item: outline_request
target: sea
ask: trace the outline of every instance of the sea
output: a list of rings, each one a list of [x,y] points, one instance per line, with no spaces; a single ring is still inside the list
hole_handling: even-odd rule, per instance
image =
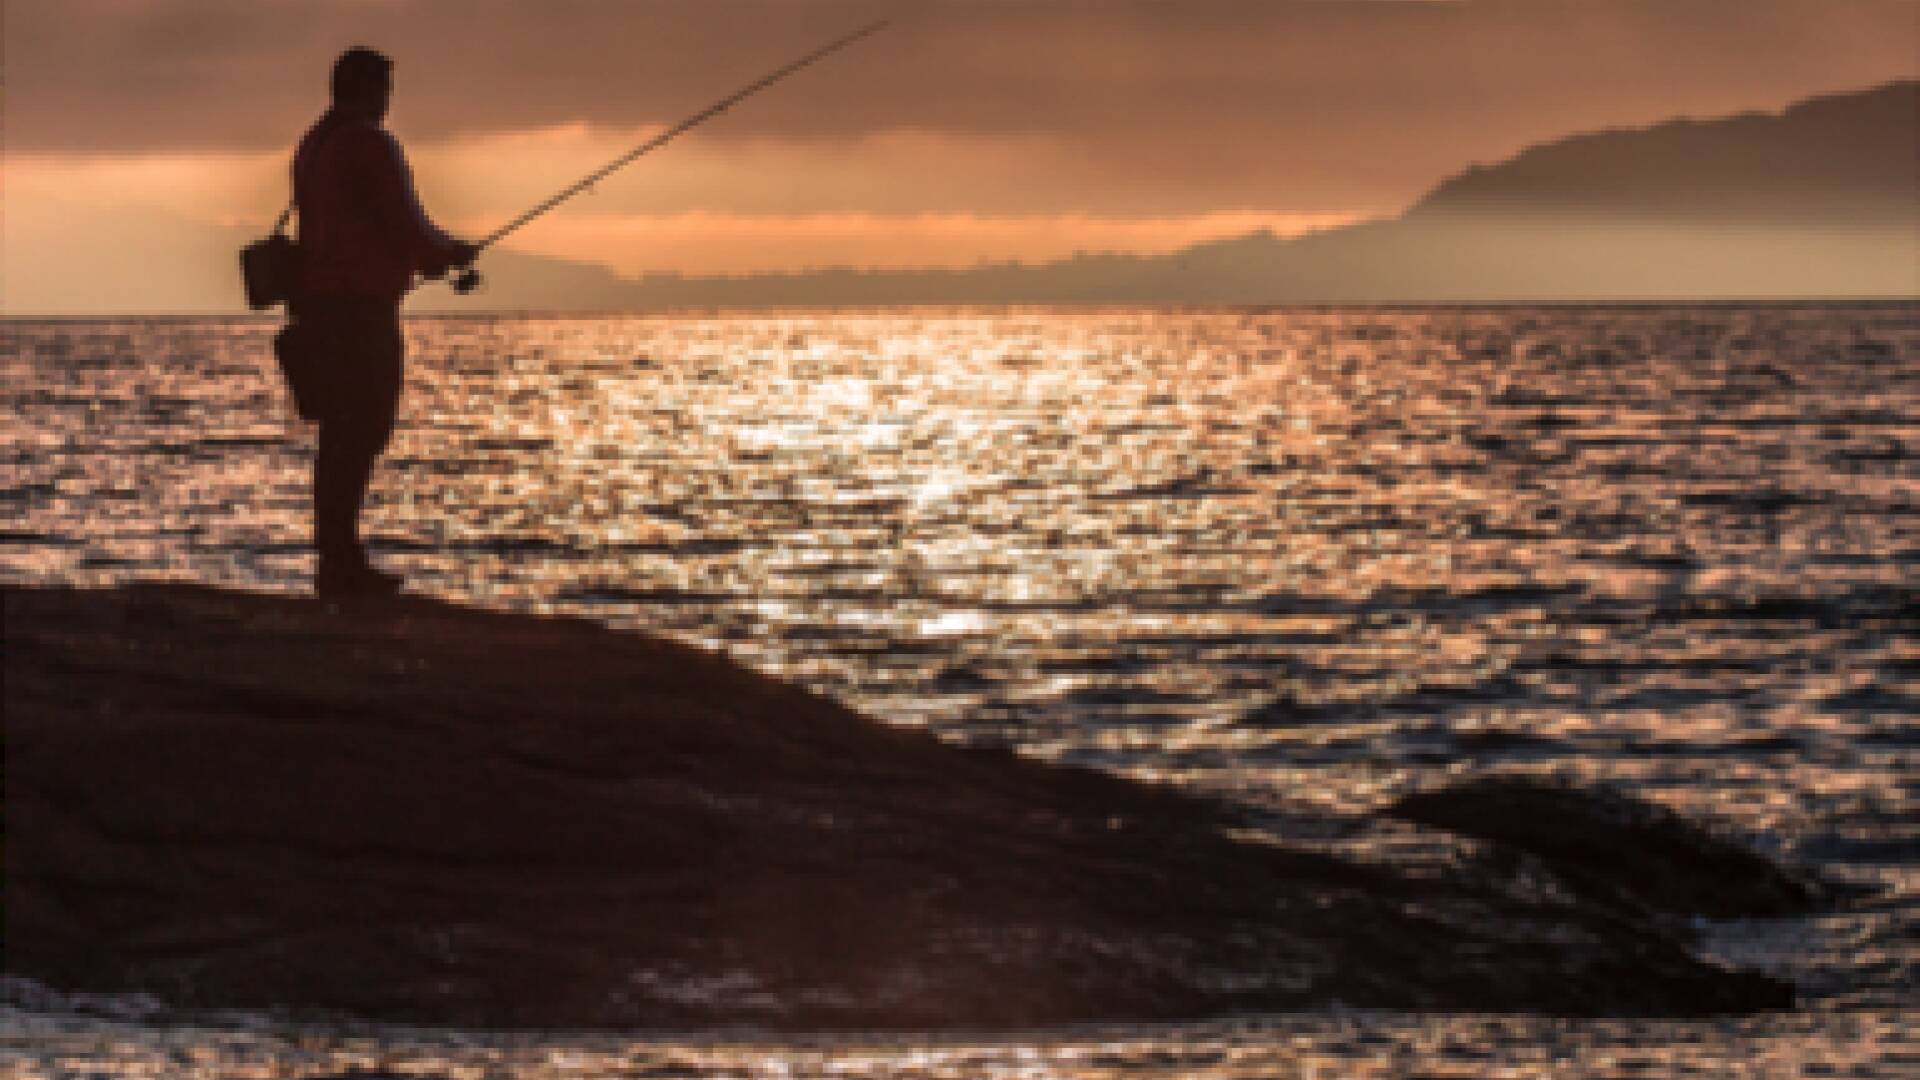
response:
[[[454,1031],[252,1013],[179,1015],[149,997],[87,995],[0,976],[0,1078],[311,1077],[364,1068],[417,1077],[1120,1078],[1705,1076],[1920,1077],[1920,303],[1383,308],[922,308],[668,313],[611,317],[410,317],[404,413],[365,516],[373,554],[419,592],[490,608],[575,614],[706,645],[905,727],[1168,782],[1235,803],[1285,842],[1373,844],[1369,813],[1398,794],[1460,777],[1531,774],[1624,791],[1705,821],[1759,850],[1872,891],[1818,917],[1701,924],[1703,952],[1794,981],[1802,1003],[1791,1013],[1699,1022],[1322,1010],[1191,1022],[966,1032]],[[285,594],[309,589],[308,488],[313,432],[295,418],[270,356],[270,319],[0,321],[0,582],[97,586],[165,578]]]

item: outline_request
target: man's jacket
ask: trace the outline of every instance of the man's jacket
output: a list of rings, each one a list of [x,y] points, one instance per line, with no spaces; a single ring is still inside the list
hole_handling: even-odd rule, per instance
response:
[[[414,274],[444,268],[453,256],[456,243],[432,223],[420,206],[406,160],[397,141],[378,124],[329,112],[305,134],[294,157],[294,195],[298,210],[302,293],[316,296],[347,295],[397,300],[411,287]]]

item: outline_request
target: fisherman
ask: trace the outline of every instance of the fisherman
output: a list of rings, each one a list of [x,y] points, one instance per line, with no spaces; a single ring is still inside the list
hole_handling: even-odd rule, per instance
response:
[[[372,566],[359,536],[359,516],[376,461],[390,441],[402,387],[403,341],[399,323],[400,302],[418,275],[432,279],[473,262],[478,248],[441,232],[422,211],[401,146],[382,126],[392,96],[392,60],[375,50],[355,46],[339,56],[331,71],[331,108],[305,133],[293,161],[294,199],[298,210],[300,269],[289,307],[292,320],[311,335],[327,371],[317,408],[318,446],[313,475],[314,541],[318,556],[315,590],[322,596],[383,595],[398,591],[401,577]]]

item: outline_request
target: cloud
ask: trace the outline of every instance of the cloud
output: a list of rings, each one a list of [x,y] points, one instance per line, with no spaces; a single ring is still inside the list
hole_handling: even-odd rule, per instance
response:
[[[1465,160],[1501,158],[1527,142],[1585,128],[1781,104],[1813,92],[1859,86],[1914,73],[1915,4],[1890,0],[1475,2],[1454,4],[1173,0],[713,0],[704,4],[630,0],[426,0],[79,0],[9,6],[7,143],[13,152],[244,151],[284,147],[324,104],[325,69],[342,46],[363,41],[390,51],[400,65],[394,127],[409,139],[435,141],[580,124],[623,131],[671,121],[876,13],[895,17],[891,29],[739,108],[692,137],[708,145],[780,138],[848,149],[874,134],[909,131],[960,139],[1023,140],[1048,146],[1045,156],[1094,162],[1113,187],[1150,174],[1192,185],[1196,205],[1233,190],[1235,176],[1259,176],[1278,200],[1320,205],[1331,191],[1351,189],[1356,205],[1405,198]]]
[[[658,169],[613,179],[515,234],[508,245],[524,251],[595,263],[626,274],[660,270],[720,274],[819,265],[963,265],[1008,259],[1045,260],[1084,250],[1164,251],[1197,241],[1264,229],[1285,235],[1342,224],[1355,216],[1349,211],[1296,212],[1249,206],[1192,213],[1140,211],[1123,198],[1105,212],[1059,211],[1053,207],[1072,198],[1071,174],[1012,198],[980,199],[971,181],[993,177],[1022,155],[1017,144],[932,145],[924,138],[878,136],[868,158],[885,162],[929,161],[945,186],[900,193],[815,146],[764,142],[711,148],[661,162]],[[80,235],[110,233],[96,248],[120,251],[122,260],[166,263],[177,257],[161,240],[182,236],[191,224],[262,232],[286,201],[286,164],[282,153],[35,155],[8,161],[8,229],[0,231],[0,246],[19,267],[60,265]],[[484,236],[569,179],[611,156],[630,137],[569,128],[426,145],[414,154],[424,199],[442,225],[465,236]],[[512,177],[492,177],[482,167],[505,160],[540,163]]]
[[[686,143],[633,164],[555,211],[560,219],[583,214],[663,217],[697,212],[765,217],[844,214],[1021,217],[1072,215],[1111,219],[1185,217],[1195,213],[1344,214],[1394,207],[1353,204],[1351,191],[1330,189],[1321,200],[1278,200],[1266,174],[1235,172],[1200,183],[1176,174],[1144,173],[1116,183],[1107,164],[1065,151],[1058,143],[1038,137],[889,132],[842,140],[760,138]],[[30,213],[35,199],[47,195],[162,207],[173,213],[227,223],[269,220],[287,200],[289,163],[286,150],[111,154],[13,153],[7,163],[8,196],[15,213]],[[433,214],[489,231],[648,137],[658,128],[604,129],[576,123],[547,129],[413,142],[408,151],[423,199]]]
[[[1284,172],[1259,167],[1201,171],[1144,169],[1117,173],[1113,164],[1043,135],[891,131],[828,140],[761,136],[726,140],[692,140],[663,150],[611,176],[569,205],[568,210],[661,214],[707,209],[756,214],[848,213],[1033,215],[1068,212],[1135,217],[1250,209],[1315,213],[1386,209],[1398,206],[1398,192],[1373,198],[1350,184],[1283,184]],[[422,190],[451,214],[504,219],[615,158],[653,133],[657,128],[616,129],[576,125],[417,144],[412,152]]]
[[[1041,262],[1070,257],[1080,251],[1167,252],[1199,242],[1265,230],[1282,236],[1345,225],[1352,215],[1237,212],[1164,217],[1100,217],[1082,214],[1023,215],[846,213],[771,215],[694,212],[664,215],[578,214],[537,223],[512,242],[517,249],[562,258],[589,260],[629,275],[661,271],[700,275],[841,265],[869,267],[967,266],[1012,260]]]
[[[467,232],[484,231],[655,131],[846,29],[887,14],[893,27],[719,118],[518,238],[531,249],[636,269],[734,270],[840,262],[957,263],[1105,248],[1158,250],[1245,226],[1286,230],[1348,214],[1396,211],[1448,173],[1571,132],[1780,106],[1806,95],[1919,75],[1920,4],[1907,0],[1463,0],[1457,3],[1255,0],[541,0],[39,0],[4,6],[5,252],[13,296],[64,260],[82,282],[102,257],[136,268],[175,259],[183,245],[212,259],[200,292],[228,288],[230,252],[197,238],[222,225],[262,229],[285,199],[289,147],[325,105],[326,69],[342,47],[368,42],[396,57],[399,80],[391,125],[407,144],[429,208]]]

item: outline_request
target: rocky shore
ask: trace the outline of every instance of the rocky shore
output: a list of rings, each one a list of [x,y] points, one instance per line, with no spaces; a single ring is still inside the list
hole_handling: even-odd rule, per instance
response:
[[[461,1026],[982,1027],[1321,1007],[1687,1016],[1791,1007],[1789,986],[1697,959],[1674,918],[1698,895],[1673,876],[1696,875],[1715,915],[1801,910],[1824,902],[1818,888],[1670,817],[1625,811],[1577,793],[1439,792],[1400,807],[1403,816],[1512,848],[1506,869],[1417,875],[1253,839],[1225,809],[1170,789],[950,744],[890,726],[696,648],[575,619],[499,614],[418,598],[344,609],[305,599],[158,584],[111,590],[8,588],[5,600],[5,970],[61,990],[142,991],[180,1009],[265,1008]],[[1622,856],[1656,829],[1673,843],[1643,889]],[[1515,888],[1513,859],[1549,884]],[[1764,896],[1764,910],[1740,911],[1740,895]],[[1524,829],[1502,807],[1526,807]]]

